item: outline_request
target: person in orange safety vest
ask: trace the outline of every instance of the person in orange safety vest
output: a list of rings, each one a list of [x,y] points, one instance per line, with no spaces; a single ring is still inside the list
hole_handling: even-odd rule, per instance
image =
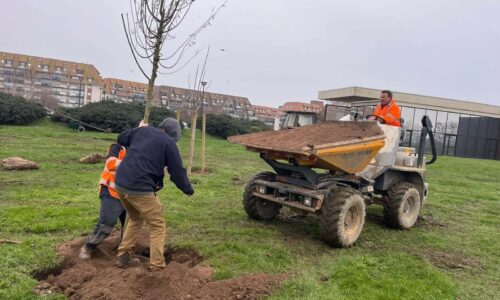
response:
[[[111,145],[108,151],[108,156],[101,176],[99,190],[99,196],[101,200],[100,217],[92,233],[85,239],[84,244],[80,251],[79,258],[85,260],[90,259],[95,249],[113,230],[118,220],[120,219],[122,235],[124,228],[126,215],[126,211],[119,199],[119,196],[116,190],[115,181],[116,170],[124,158],[126,153],[126,149],[118,144],[115,143]]]
[[[370,119],[377,119],[380,123],[400,127],[401,125],[400,121],[401,117],[401,112],[400,108],[392,97],[393,95],[390,90],[382,90],[380,96],[380,103],[376,107],[374,112]]]

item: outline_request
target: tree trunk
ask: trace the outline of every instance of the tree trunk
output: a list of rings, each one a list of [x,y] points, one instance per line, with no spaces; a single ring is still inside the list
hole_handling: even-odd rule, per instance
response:
[[[158,24],[158,30],[155,37],[156,41],[155,42],[155,48],[153,56],[151,75],[149,81],[148,80],[147,100],[143,119],[144,123],[149,124],[149,119],[150,113],[153,103],[153,95],[154,97],[153,91],[160,59],[162,43],[162,39],[164,31],[162,30],[163,26],[166,21],[163,9],[160,12],[160,20]]]
[[[200,174],[203,175],[204,175],[205,169],[205,165],[206,137],[206,112],[203,112],[202,115],[202,136],[201,155],[201,165]]]
[[[149,122],[150,111],[151,111],[153,101],[153,97],[154,81],[156,77],[156,73],[157,72],[153,73],[151,78],[148,83],[147,94],[147,100],[145,108],[144,117],[143,116],[144,123],[148,124]],[[154,75],[154,79],[153,77]]]
[[[191,175],[193,163],[194,153],[195,140],[196,130],[197,116],[197,112],[193,112],[191,126],[191,137],[189,150],[189,154],[187,172],[188,175]]]

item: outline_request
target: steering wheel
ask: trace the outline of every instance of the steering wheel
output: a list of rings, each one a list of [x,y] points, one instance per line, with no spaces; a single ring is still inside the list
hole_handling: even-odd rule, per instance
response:
[[[370,114],[366,116],[366,119],[370,119],[372,117],[380,123],[382,124],[386,124],[386,123],[385,119],[379,116],[372,114]]]

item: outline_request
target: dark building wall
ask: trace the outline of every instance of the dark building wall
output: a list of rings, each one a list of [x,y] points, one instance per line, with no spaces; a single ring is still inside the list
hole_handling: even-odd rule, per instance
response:
[[[499,147],[500,135],[500,119],[485,117],[469,116],[471,117],[461,117],[457,139],[456,156],[492,159],[500,159],[500,151]]]

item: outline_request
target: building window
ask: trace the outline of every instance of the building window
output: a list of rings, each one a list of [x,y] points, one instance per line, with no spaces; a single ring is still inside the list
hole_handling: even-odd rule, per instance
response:
[[[62,67],[56,67],[56,72],[60,73],[62,71]]]
[[[6,60],[5,64],[8,66],[12,66],[12,60]]]
[[[19,65],[20,68],[25,68],[26,67],[26,63],[24,62],[20,62]]]
[[[88,82],[91,83],[93,82],[93,79],[92,78],[88,78]]]
[[[76,70],[77,74],[81,74],[80,75],[84,73],[84,70],[80,69],[78,69]]]
[[[42,65],[42,70],[44,71],[48,71],[49,67],[48,65]]]

